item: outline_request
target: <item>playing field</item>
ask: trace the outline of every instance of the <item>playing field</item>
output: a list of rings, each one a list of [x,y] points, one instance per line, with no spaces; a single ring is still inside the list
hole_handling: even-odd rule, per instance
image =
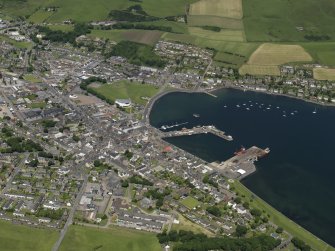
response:
[[[31,227],[13,224],[9,222],[0,221],[0,251],[27,251],[31,250],[38,251],[52,250],[51,249],[58,237],[58,232],[53,230],[47,229],[39,229]]]
[[[327,80],[334,81],[335,79],[335,69],[323,68],[314,68],[313,71],[313,75],[315,79],[320,80]]]
[[[189,15],[200,15],[215,16],[232,18],[241,19],[243,16],[242,4],[242,0],[202,0],[190,5]]]
[[[120,82],[109,84],[105,84],[101,85],[95,89],[101,94],[112,100],[121,99],[131,99],[131,101],[140,104],[146,104],[147,102],[147,98],[149,98],[153,96],[157,93],[159,89],[156,87],[152,85],[146,84],[134,83],[127,81],[118,81]]]
[[[91,250],[103,251],[161,251],[162,249],[155,234],[141,231],[132,230],[124,228],[115,227],[108,229],[100,229],[91,227],[77,226],[70,226],[70,227],[60,247],[60,251],[93,251]]]
[[[272,65],[251,65],[245,64],[240,67],[239,72],[242,75],[248,74],[251,75],[263,75],[278,76],[280,75],[280,71],[278,66]]]
[[[191,26],[213,26],[228,29],[239,30],[243,30],[243,24],[242,20],[238,19],[228,18],[224,17],[212,16],[190,15],[189,15],[187,21],[188,19],[188,25]]]
[[[32,43],[23,41],[21,43],[21,41],[19,42],[9,38],[9,37],[2,35],[0,35],[0,42],[3,41],[5,41],[11,44],[12,45],[17,48],[26,49],[32,48]]]
[[[244,25],[246,33],[247,41],[280,41],[284,42],[291,41],[320,41],[316,40],[325,35],[328,35],[333,42],[335,39],[335,31],[334,27],[335,19],[335,7],[334,0],[270,0],[243,0]],[[305,35],[314,35],[320,37],[310,40],[306,39]]]
[[[23,76],[23,79],[29,82],[34,83],[40,83],[41,81],[41,79],[34,75],[30,74],[27,74]]]
[[[194,198],[189,196],[187,197],[181,201],[181,205],[182,204],[189,209],[191,209],[196,208],[199,204],[200,206],[200,202]]]
[[[265,43],[260,46],[251,56],[247,64],[254,65],[279,65],[287,63],[296,62],[307,62],[312,61],[312,57],[299,45],[289,45],[275,44]]]
[[[189,34],[192,35],[202,38],[206,39],[224,41],[232,41],[243,42],[244,40],[244,32],[240,30],[232,30],[224,29],[219,32],[212,31],[197,27],[189,27]]]

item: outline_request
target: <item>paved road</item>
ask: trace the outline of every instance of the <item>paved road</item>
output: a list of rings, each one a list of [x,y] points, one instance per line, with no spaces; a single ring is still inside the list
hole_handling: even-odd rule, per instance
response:
[[[57,241],[54,245],[52,249],[52,251],[56,251],[59,250],[60,245],[64,238],[69,226],[72,224],[74,215],[75,212],[82,196],[85,190],[85,189],[88,179],[87,174],[84,179],[84,181],[80,190],[80,191],[77,196],[74,204],[71,209],[70,213],[66,222],[63,228],[60,233],[60,235]]]

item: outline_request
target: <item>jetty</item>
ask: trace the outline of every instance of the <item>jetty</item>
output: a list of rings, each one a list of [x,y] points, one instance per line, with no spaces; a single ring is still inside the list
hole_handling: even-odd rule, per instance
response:
[[[225,132],[222,131],[218,129],[214,126],[212,125],[208,125],[210,126],[197,126],[190,129],[184,128],[180,130],[176,131],[163,132],[163,130],[161,133],[163,138],[170,137],[174,137],[190,135],[203,134],[211,133],[215,135],[228,141],[232,141],[233,139],[234,138],[230,135],[226,135]]]
[[[234,179],[241,179],[254,172],[256,169],[254,162],[270,153],[270,148],[263,149],[253,146],[247,149],[243,149],[235,153],[235,155],[229,159],[225,161],[220,163],[216,162],[210,163],[210,166],[223,173],[226,177]]]

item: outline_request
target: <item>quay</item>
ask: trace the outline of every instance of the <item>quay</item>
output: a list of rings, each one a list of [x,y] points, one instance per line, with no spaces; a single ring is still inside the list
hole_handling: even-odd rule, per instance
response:
[[[231,158],[225,161],[220,163],[216,162],[210,163],[210,167],[212,167],[227,177],[233,179],[241,179],[247,176],[256,171],[256,166],[255,168],[254,162],[260,158],[266,156],[270,152],[269,148],[263,149],[259,148],[255,146],[253,146],[248,149],[243,149],[238,152]]]
[[[225,132],[222,131],[218,129],[214,126],[212,125],[208,125],[210,126],[199,126],[188,129],[184,128],[178,131],[160,132],[162,133],[162,137],[166,138],[167,137],[173,137],[189,135],[202,134],[204,134],[211,133],[228,141],[232,141],[233,139],[233,137],[229,135],[226,135]]]
[[[203,92],[215,98],[217,98],[217,96],[209,92]]]

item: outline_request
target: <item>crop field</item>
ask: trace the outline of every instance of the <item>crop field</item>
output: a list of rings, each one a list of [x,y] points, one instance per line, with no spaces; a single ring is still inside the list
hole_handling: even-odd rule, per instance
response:
[[[315,79],[320,80],[327,80],[334,81],[335,79],[335,69],[325,68],[314,68],[313,71],[313,75]]]
[[[244,32],[239,30],[228,30],[224,29],[219,32],[211,31],[196,27],[189,27],[189,34],[192,35],[202,38],[213,40],[230,41],[244,42]]]
[[[251,75],[264,75],[279,76],[280,74],[280,70],[278,66],[272,65],[253,65],[245,64],[240,67],[239,72],[242,75],[248,74]]]
[[[158,0],[160,1],[154,0],[144,0],[141,4],[145,11],[150,15],[158,17],[176,16],[181,15],[185,15],[186,9],[186,5],[189,4],[196,2],[198,0]],[[133,4],[135,3],[133,2],[129,2]]]
[[[187,197],[181,201],[181,205],[182,204],[186,207],[190,209],[192,209],[198,206],[199,204],[200,206],[200,202],[194,198],[189,196],[190,197]]]
[[[273,44],[265,43],[260,46],[251,56],[247,64],[254,65],[279,65],[287,63],[296,62],[305,62],[312,61],[312,57],[299,45],[291,45]]]
[[[134,83],[127,81],[122,81],[110,84],[105,84],[101,85],[95,89],[101,94],[114,101],[114,100],[119,99],[125,99],[129,98],[133,102],[140,104],[145,104],[147,103],[147,99],[145,98],[149,98],[153,96],[157,93],[159,89],[156,87],[152,85],[146,84]]]
[[[226,17],[210,16],[191,15],[189,16],[188,17],[188,25],[191,26],[214,26],[226,29],[241,30],[243,30],[243,21],[239,19],[227,18]]]
[[[91,227],[77,226],[70,226],[70,227],[60,247],[60,251],[75,251],[79,250],[84,251],[90,251],[94,250],[101,251],[120,251],[124,250],[131,251],[158,251],[162,250],[157,238],[156,238],[155,234],[146,232],[117,227],[113,227],[109,229],[99,229]]]
[[[241,19],[243,16],[242,4],[242,0],[202,0],[190,5],[189,15],[196,15],[215,16],[232,18]]]
[[[163,33],[164,32],[156,31],[152,31],[134,30],[126,30],[122,35],[125,41],[126,40],[141,43],[151,45],[153,45],[157,43]]]
[[[292,41],[314,41],[305,39],[305,35],[312,35],[321,36],[328,35],[333,42],[335,39],[335,31],[334,27],[335,19],[335,5],[333,0],[296,0],[292,1],[274,0],[243,0],[244,25],[246,33],[247,41],[281,41],[285,42]],[[302,30],[301,30],[297,27],[302,27]]]
[[[25,226],[17,225],[10,223],[11,222],[0,221],[0,244],[1,242],[0,251],[25,251],[29,250],[40,251],[51,250],[52,246],[56,241],[58,237],[58,232],[53,230],[47,229],[39,229]]]

